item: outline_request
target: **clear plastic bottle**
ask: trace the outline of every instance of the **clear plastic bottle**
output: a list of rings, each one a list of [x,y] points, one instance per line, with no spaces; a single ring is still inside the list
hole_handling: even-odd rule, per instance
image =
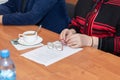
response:
[[[0,52],[0,61],[1,59],[1,50]]]
[[[0,80],[16,80],[16,73],[15,66],[13,62],[10,58],[10,54],[9,50],[1,50],[0,52],[1,56],[0,65]]]

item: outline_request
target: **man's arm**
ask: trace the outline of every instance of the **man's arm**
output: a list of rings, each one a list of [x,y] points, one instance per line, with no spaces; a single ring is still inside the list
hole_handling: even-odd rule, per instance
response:
[[[16,12],[18,13],[16,13],[3,15],[3,18],[2,19],[4,20],[2,21],[4,25],[26,25],[30,24],[28,25],[33,25],[39,22],[50,10],[51,9],[52,9],[55,4],[56,4],[58,0],[39,0],[35,1],[35,2],[32,9],[29,11],[25,13]]]

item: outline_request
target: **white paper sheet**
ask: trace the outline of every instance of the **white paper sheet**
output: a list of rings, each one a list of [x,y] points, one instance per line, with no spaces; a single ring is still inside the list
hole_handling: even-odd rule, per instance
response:
[[[45,44],[45,46],[38,48],[29,52],[25,53],[20,56],[22,56],[28,59],[36,62],[40,64],[42,64],[46,66],[50,65],[64,58],[76,53],[77,52],[83,49],[81,48],[75,49],[65,46],[64,47],[63,51],[58,51],[55,49],[49,49]]]

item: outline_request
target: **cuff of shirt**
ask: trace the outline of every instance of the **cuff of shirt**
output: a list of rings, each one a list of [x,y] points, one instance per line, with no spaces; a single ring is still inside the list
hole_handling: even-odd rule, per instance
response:
[[[102,40],[103,39],[99,38],[98,49],[101,49],[102,47]]]

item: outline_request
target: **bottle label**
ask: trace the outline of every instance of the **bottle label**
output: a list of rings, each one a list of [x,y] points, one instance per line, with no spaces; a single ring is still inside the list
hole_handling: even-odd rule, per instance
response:
[[[16,80],[16,72],[13,70],[0,70],[0,80]]]

